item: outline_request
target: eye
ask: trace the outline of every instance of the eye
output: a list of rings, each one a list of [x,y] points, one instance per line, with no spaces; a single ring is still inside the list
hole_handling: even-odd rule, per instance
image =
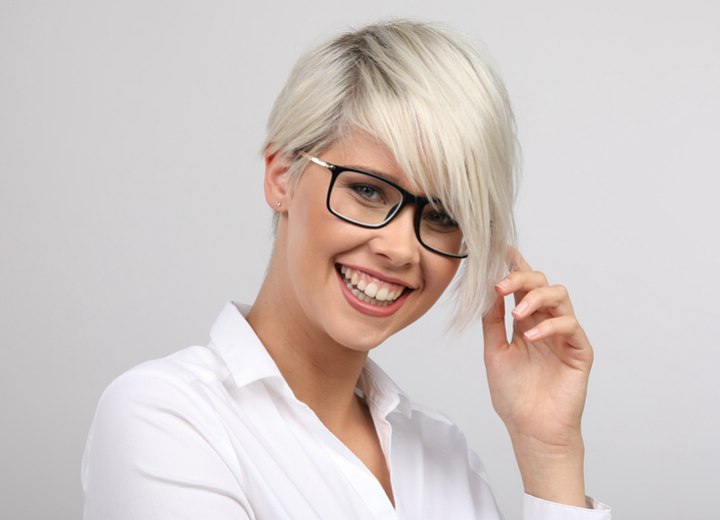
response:
[[[345,188],[353,199],[356,202],[364,205],[376,207],[384,207],[391,202],[394,198],[392,193],[387,186],[380,182],[370,178],[358,179],[354,179],[346,178],[345,181],[353,181],[345,183]]]
[[[361,198],[374,201],[380,199],[382,194],[376,187],[366,184],[355,184],[349,187],[353,190],[353,192]]]
[[[457,230],[459,227],[457,222],[446,212],[440,208],[432,208],[432,207],[425,210],[423,214],[423,224],[435,231],[448,232]]]

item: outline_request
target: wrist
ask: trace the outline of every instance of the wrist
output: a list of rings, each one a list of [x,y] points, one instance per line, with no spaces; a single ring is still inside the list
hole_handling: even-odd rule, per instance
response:
[[[525,493],[548,501],[586,508],[584,474],[584,445],[582,437],[579,433],[564,440],[562,444],[549,444],[527,436],[510,434],[516,458],[523,482]]]

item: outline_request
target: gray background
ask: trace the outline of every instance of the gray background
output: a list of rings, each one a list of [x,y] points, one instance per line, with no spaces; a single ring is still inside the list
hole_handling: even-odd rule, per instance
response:
[[[0,9],[0,325],[2,360],[0,365],[1,443],[0,518],[80,518],[79,458],[99,394],[114,377],[139,362],[206,341],[209,327],[226,300],[251,302],[263,276],[271,242],[270,213],[261,196],[262,166],[258,153],[264,134],[264,120],[294,60],[309,46],[349,26],[392,15],[445,21],[485,43],[506,81],[515,106],[524,153],[524,180],[518,208],[521,249],[534,267],[570,287],[577,311],[598,352],[585,419],[588,491],[614,507],[616,518],[697,519],[716,515],[718,412],[718,303],[718,143],[720,136],[719,7],[715,1],[441,1],[203,2],[146,0],[37,2],[1,0]],[[519,518],[521,487],[507,437],[490,407],[481,356],[481,328],[475,325],[457,339],[442,335],[449,307],[441,307],[373,353],[376,358],[414,398],[442,410],[459,423],[486,464],[500,503],[509,519]]]

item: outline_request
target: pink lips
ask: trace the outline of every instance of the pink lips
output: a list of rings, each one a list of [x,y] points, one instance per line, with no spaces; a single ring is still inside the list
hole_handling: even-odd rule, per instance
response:
[[[413,290],[407,289],[395,300],[384,306],[378,305],[364,301],[355,296],[348,287],[346,282],[339,270],[335,270],[341,287],[341,291],[350,305],[361,313],[375,317],[386,317],[395,313],[403,305],[409,294]]]

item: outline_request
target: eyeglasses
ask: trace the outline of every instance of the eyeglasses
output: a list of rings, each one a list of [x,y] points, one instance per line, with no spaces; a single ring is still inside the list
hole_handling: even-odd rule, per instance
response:
[[[376,174],[329,163],[301,151],[301,156],[316,164],[329,170],[332,175],[326,199],[327,208],[332,214],[345,221],[362,227],[376,229],[386,226],[396,217],[407,204],[415,204],[414,227],[416,236],[421,245],[432,252],[451,258],[466,258],[468,254],[462,231],[445,209],[440,201],[412,194],[396,184]]]

